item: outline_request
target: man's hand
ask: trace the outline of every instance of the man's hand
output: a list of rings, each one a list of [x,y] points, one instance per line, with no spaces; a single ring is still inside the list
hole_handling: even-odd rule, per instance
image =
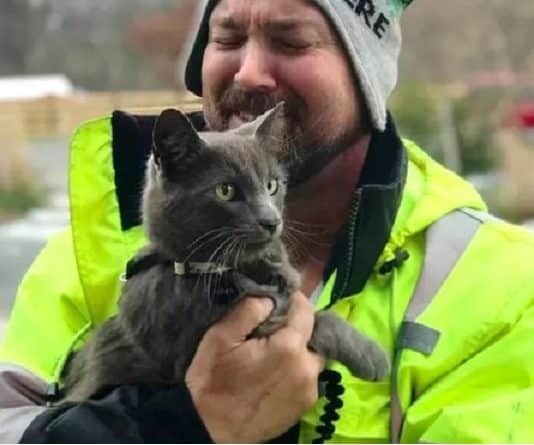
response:
[[[272,301],[266,298],[246,298],[227,316],[208,331],[201,342],[195,357],[186,374],[186,382],[197,410],[214,442],[263,442],[282,434],[295,424],[306,411],[311,408],[318,398],[318,376],[324,366],[324,359],[308,350],[307,345],[312,333],[314,321],[314,310],[312,305],[302,293],[296,293],[293,297],[287,325],[268,338],[247,340],[247,335],[271,313]]]

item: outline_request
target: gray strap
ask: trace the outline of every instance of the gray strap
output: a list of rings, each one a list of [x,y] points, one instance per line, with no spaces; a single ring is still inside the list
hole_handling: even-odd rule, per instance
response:
[[[440,289],[466,249],[482,223],[491,218],[488,214],[465,209],[453,212],[443,217],[427,229],[425,258],[419,279],[405,314],[405,320],[402,324],[397,339],[395,356],[391,378],[391,439],[393,443],[399,443],[402,431],[404,416],[397,387],[397,375],[402,349],[411,349],[427,355],[432,353],[439,339],[440,332],[416,322],[416,320],[429,305]]]

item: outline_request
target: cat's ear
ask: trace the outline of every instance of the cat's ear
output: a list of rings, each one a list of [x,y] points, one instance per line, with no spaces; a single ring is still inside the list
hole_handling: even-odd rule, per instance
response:
[[[253,125],[255,125],[254,132],[254,136],[259,139],[278,138],[282,134],[284,122],[285,110],[284,102],[280,102],[273,108],[257,118]]]
[[[189,120],[182,112],[174,109],[167,109],[161,113],[156,122],[153,133],[153,152],[156,163],[160,165],[164,170],[173,169],[181,170],[187,167],[188,162],[199,152],[202,144],[201,139]]]

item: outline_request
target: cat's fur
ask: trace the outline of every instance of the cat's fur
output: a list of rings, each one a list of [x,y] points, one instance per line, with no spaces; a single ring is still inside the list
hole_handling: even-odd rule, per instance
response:
[[[154,150],[147,169],[147,179],[143,200],[144,225],[150,242],[138,255],[138,259],[156,253],[165,260],[132,276],[124,286],[118,315],[105,323],[74,358],[68,368],[65,380],[66,399],[77,401],[86,400],[109,388],[125,384],[154,383],[172,383],[183,378],[203,335],[210,326],[222,317],[245,295],[269,295],[276,305],[270,317],[250,335],[268,336],[281,327],[286,319],[291,295],[299,286],[299,274],[292,266],[280,237],[286,182],[285,172],[277,158],[280,151],[271,135],[280,113],[279,106],[253,123],[225,133],[197,133],[182,113],[168,109],[159,117],[154,133]],[[388,371],[388,361],[383,351],[373,342],[331,312],[318,312],[309,348],[325,356],[345,363],[354,375],[369,380],[382,379]],[[200,275],[180,276],[174,272],[174,261],[213,262],[230,266],[233,271]],[[233,201],[222,201],[216,192],[217,184],[234,184],[238,193]],[[274,181],[278,181],[278,191],[272,195]]]

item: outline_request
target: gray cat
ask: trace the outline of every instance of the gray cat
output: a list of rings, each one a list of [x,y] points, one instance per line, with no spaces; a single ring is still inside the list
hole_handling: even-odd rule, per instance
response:
[[[282,218],[286,188],[286,174],[278,158],[282,150],[274,141],[272,134],[280,120],[283,107],[279,106],[251,123],[226,133],[197,132],[183,114],[175,110],[164,110],[155,125],[153,152],[148,164],[142,211],[149,243],[130,264],[117,316],[107,321],[75,356],[65,372],[66,400],[84,401],[118,385],[146,383],[171,384],[183,378],[203,335],[210,326],[222,317],[245,295],[267,295],[276,304],[269,318],[249,335],[255,337],[268,336],[285,324],[292,293],[299,288],[299,275],[290,263],[281,235],[283,226]],[[354,375],[367,380],[380,380],[390,371],[386,355],[376,344],[330,311],[317,312],[312,338],[309,343],[310,349],[346,365]]]

